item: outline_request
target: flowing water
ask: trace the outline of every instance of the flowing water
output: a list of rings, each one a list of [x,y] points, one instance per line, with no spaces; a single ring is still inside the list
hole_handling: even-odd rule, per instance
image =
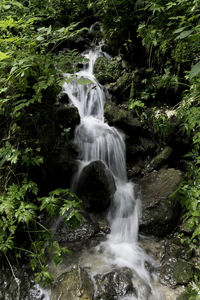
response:
[[[143,296],[141,291],[138,287],[137,298],[133,295],[123,299],[156,299],[160,300],[163,299],[162,295],[153,288],[151,283],[152,276],[145,267],[147,263],[153,265],[153,260],[143,251],[138,242],[138,230],[139,218],[141,210],[140,195],[136,191],[136,185],[127,180],[126,167],[125,150],[124,135],[115,128],[108,125],[104,120],[104,104],[106,100],[106,96],[104,88],[97,82],[93,73],[94,64],[97,58],[101,56],[107,56],[107,54],[101,51],[101,44],[89,50],[84,55],[88,62],[81,71],[77,72],[71,81],[64,84],[63,89],[68,96],[72,104],[78,108],[81,119],[80,124],[76,129],[75,134],[75,142],[79,148],[80,166],[79,171],[76,175],[73,184],[74,190],[83,168],[92,161],[101,160],[111,172],[115,180],[116,190],[113,202],[109,210],[108,219],[110,225],[111,231],[106,240],[95,248],[95,256],[88,258],[88,253],[85,265],[89,261],[94,274],[98,272],[107,270],[113,266],[122,267],[128,267],[132,269],[149,289],[148,295]],[[88,84],[79,84],[83,78],[87,80]],[[100,263],[92,263],[92,260],[98,259]],[[69,74],[64,75],[70,78]]]

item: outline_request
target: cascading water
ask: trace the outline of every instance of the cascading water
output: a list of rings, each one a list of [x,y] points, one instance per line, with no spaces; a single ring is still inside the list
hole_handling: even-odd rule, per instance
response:
[[[133,295],[125,299],[162,299],[162,295],[156,295],[151,286],[149,273],[145,267],[145,262],[153,262],[138,245],[138,227],[140,211],[140,199],[139,194],[135,192],[135,185],[127,180],[125,156],[125,146],[123,134],[113,127],[104,122],[104,104],[106,99],[104,89],[97,81],[94,76],[93,71],[95,60],[99,57],[108,55],[101,51],[101,46],[97,46],[86,53],[84,55],[89,61],[87,66],[75,74],[75,78],[71,82],[64,84],[63,90],[68,96],[72,104],[78,108],[81,119],[80,125],[76,128],[75,137],[75,142],[78,146],[80,159],[80,166],[79,171],[76,175],[74,180],[73,187],[77,183],[83,167],[93,161],[100,160],[104,163],[114,176],[116,187],[114,199],[108,214],[111,231],[106,240],[96,247],[96,252],[103,252],[103,259],[106,264],[114,265],[120,267],[128,267],[135,271],[144,283],[151,291],[148,296],[143,296],[138,288],[137,298]],[[79,84],[82,77],[88,80],[88,84]],[[71,75],[65,74],[67,78]]]

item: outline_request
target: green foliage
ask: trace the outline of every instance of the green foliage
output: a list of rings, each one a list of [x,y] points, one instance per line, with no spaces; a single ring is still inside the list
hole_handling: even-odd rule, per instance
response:
[[[197,279],[189,284],[189,285],[183,294],[180,295],[180,297],[178,297],[178,300],[182,300],[186,299],[191,300],[200,300],[200,286],[198,280],[198,278],[195,278]]]
[[[81,207],[81,203],[78,197],[67,189],[58,189],[49,193],[49,197],[45,197],[39,198],[37,199],[41,202],[40,211],[46,210],[50,216],[56,215],[65,216],[65,221],[69,223],[74,227],[79,224],[81,220],[81,216],[79,212],[79,210]]]
[[[185,180],[182,184],[179,192],[181,196],[182,204],[186,209],[185,218],[186,223],[188,227],[192,232],[191,236],[187,238],[189,244],[192,249],[195,245],[199,245],[200,229],[200,208],[199,204],[200,190],[200,156],[199,152],[200,148],[200,133],[199,135],[200,125],[199,88],[199,79],[195,79],[195,80],[191,86],[190,90],[186,95],[181,104],[178,111],[178,115],[181,121],[183,135],[188,139],[192,146],[191,150],[185,157],[187,164],[187,174]]]
[[[169,114],[168,113],[167,109],[157,109],[156,107],[153,109],[152,118],[153,127],[158,137],[159,141],[161,144],[165,144],[167,141],[167,139],[171,131],[171,115]],[[171,113],[174,114],[174,112]]]
[[[190,79],[191,79],[196,76],[200,74],[200,60],[199,62],[195,64],[192,68],[190,72]]]
[[[55,102],[55,97],[60,91],[64,81],[63,71],[71,73],[76,71],[75,64],[84,61],[75,49],[68,49],[60,53],[61,46],[65,43],[65,47],[71,40],[75,39],[84,32],[86,28],[80,28],[80,24],[71,21],[77,20],[78,9],[83,9],[83,3],[80,6],[78,1],[64,0],[54,0],[16,1],[2,0],[0,4],[0,135],[0,176],[1,180],[0,199],[0,255],[9,255],[15,252],[16,258],[23,257],[22,253],[29,257],[31,267],[36,273],[36,282],[42,281],[51,282],[52,278],[48,271],[47,258],[50,250],[56,263],[61,262],[62,256],[70,252],[53,241],[49,230],[42,223],[40,219],[58,215],[64,216],[65,220],[74,228],[81,220],[80,210],[81,204],[79,199],[67,189],[58,189],[50,192],[49,196],[41,196],[38,186],[31,178],[32,170],[41,167],[44,163],[44,152],[43,145],[41,140],[46,132],[43,126],[43,111],[49,104]],[[62,134],[67,137],[70,128],[63,129]],[[65,26],[60,25],[66,17]]]
[[[187,70],[189,70],[191,66],[191,61],[196,59],[198,52],[199,36],[200,32],[199,27],[199,0],[188,1],[178,0],[172,2],[169,0],[164,1],[156,0],[152,0],[150,1],[145,1],[145,6],[139,10],[145,15],[144,20],[138,25],[138,35],[142,40],[142,42],[145,47],[149,57],[148,61],[150,65],[154,64],[158,70],[163,71],[163,69],[169,66],[173,66],[173,72],[180,72],[181,65],[184,61],[188,63]],[[182,72],[186,71],[184,67],[181,71]],[[148,18],[145,18],[147,14]]]
[[[88,5],[89,9],[93,10],[96,15],[101,18],[103,22],[104,34],[107,43],[111,46],[112,50],[115,54],[120,54],[123,50],[130,51],[132,47],[132,36],[136,34],[134,29],[136,16],[135,9],[135,5],[134,1],[130,0],[97,0],[93,1],[89,0]]]
[[[77,196],[72,193],[67,189],[58,189],[53,191],[46,197],[37,197],[38,193],[38,189],[37,184],[24,178],[21,184],[13,184],[9,186],[4,194],[0,196],[0,252],[6,255],[8,251],[15,249],[26,252],[31,259],[30,261],[30,265],[33,270],[38,270],[39,272],[35,274],[37,282],[43,279],[47,282],[51,282],[51,276],[47,271],[46,258],[46,252],[49,248],[53,254],[53,258],[57,264],[61,262],[63,254],[68,253],[69,255],[69,250],[60,247],[58,243],[52,241],[50,231],[43,226],[39,221],[41,213],[53,216],[57,215],[64,216],[66,222],[70,224],[74,228],[81,222],[81,216],[79,212],[81,207],[81,203]],[[19,234],[27,235],[28,241],[21,241],[20,246],[16,236]]]

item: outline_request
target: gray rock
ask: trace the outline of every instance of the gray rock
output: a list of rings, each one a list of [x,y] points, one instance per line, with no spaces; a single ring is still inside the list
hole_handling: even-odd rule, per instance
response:
[[[166,164],[167,161],[171,155],[173,151],[172,147],[166,146],[159,154],[155,156],[147,166],[145,169],[144,173],[150,172],[150,171],[154,170],[158,170],[162,165]]]
[[[14,265],[12,261],[11,263],[17,282],[15,279],[9,265],[8,266],[7,262],[5,263],[4,264],[2,259],[0,266],[0,300],[15,300],[19,298],[21,300],[40,300],[44,299],[44,295],[43,293],[34,282],[33,279],[33,275],[30,271],[27,266],[23,265]]]
[[[158,269],[158,272],[160,276],[160,279],[161,283],[165,284],[171,287],[175,287],[177,285],[186,285],[191,281],[193,280],[195,273],[195,269],[193,265],[183,260],[178,260],[175,258],[171,257],[170,259],[166,260],[164,264]]]
[[[132,278],[132,274],[131,270],[127,268],[124,268],[119,270],[117,269],[105,274],[99,274],[94,277],[94,279],[96,283],[96,288],[97,288],[95,300],[116,300],[129,294],[135,294],[136,292],[135,288],[133,287]]]
[[[99,161],[94,161],[84,168],[81,174],[78,185],[76,193],[81,198],[86,209],[97,212],[104,211],[108,208],[113,198],[116,188],[113,176],[110,172],[106,167],[103,162]]]
[[[165,250],[165,257],[167,258],[174,257],[178,259],[189,260],[193,256],[194,252],[194,250],[190,248],[189,244],[185,241],[184,243],[181,243],[181,239],[177,236],[173,236],[175,237],[170,238],[166,241]],[[182,240],[184,239],[183,237]]]
[[[70,224],[65,223],[64,219],[63,218],[57,226],[56,231],[54,235],[54,239],[58,241],[60,243],[65,245],[69,249],[75,251],[81,250],[86,243],[88,244],[89,240],[95,236],[100,230],[98,223],[95,219],[91,217],[86,213],[82,213],[82,220],[80,224],[77,228],[73,229],[68,225]]]
[[[93,300],[93,284],[86,270],[82,268],[76,266],[69,271],[63,274],[58,278],[56,283],[52,290],[52,293],[51,300],[78,300],[76,299],[83,300]]]
[[[104,110],[104,114],[110,125],[113,125],[123,130],[124,131],[129,133],[133,135],[135,133],[142,132],[144,131],[143,124],[138,118],[134,118],[132,113],[130,110],[126,110],[121,107],[117,106],[114,102],[107,102],[105,105]]]
[[[163,169],[159,171],[154,171],[150,173],[143,177],[140,181],[142,191],[143,201],[142,200],[143,210],[142,217],[140,223],[140,231],[146,234],[151,234],[157,236],[164,236],[170,233],[174,229],[177,224],[181,212],[181,208],[180,204],[176,198],[171,199],[167,198],[177,189],[180,182],[182,178],[182,172],[178,170],[172,169]]]

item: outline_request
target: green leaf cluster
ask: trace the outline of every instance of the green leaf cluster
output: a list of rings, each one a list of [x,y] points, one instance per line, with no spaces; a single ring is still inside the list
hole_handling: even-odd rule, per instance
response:
[[[71,41],[79,37],[85,30],[77,20],[77,16],[84,3],[80,5],[78,1],[64,0],[41,0],[29,1],[25,0],[19,1],[1,0],[0,5],[0,143],[0,177],[1,181],[0,192],[0,255],[12,255],[14,252],[16,257],[23,257],[22,252],[30,258],[30,265],[36,273],[36,281],[43,280],[50,283],[52,279],[48,271],[47,258],[48,249],[50,248],[57,264],[61,261],[63,254],[70,253],[52,241],[51,233],[44,225],[42,218],[49,218],[56,215],[61,216],[73,227],[80,223],[81,217],[80,213],[81,203],[79,199],[67,189],[58,189],[50,192],[48,196],[42,195],[37,184],[32,178],[33,170],[38,170],[45,163],[45,154],[43,140],[47,131],[43,118],[48,118],[48,124],[51,124],[52,111],[45,113],[51,103],[55,103],[56,97],[60,91],[64,81],[63,72],[75,73],[76,69],[75,65],[83,60],[76,49],[68,47]],[[70,128],[63,128],[64,137],[68,135]],[[65,51],[60,51],[63,47],[67,47]],[[62,22],[66,17],[66,22]],[[48,131],[52,129],[50,125]]]

